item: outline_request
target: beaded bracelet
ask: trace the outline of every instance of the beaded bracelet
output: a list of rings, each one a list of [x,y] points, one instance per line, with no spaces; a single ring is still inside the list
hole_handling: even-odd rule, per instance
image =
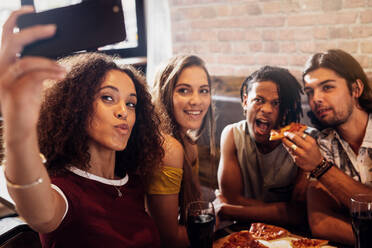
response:
[[[6,182],[7,186],[11,188],[20,189],[25,189],[30,188],[37,185],[42,183],[43,182],[43,178],[41,177],[38,178],[34,181],[28,184],[22,184],[24,185],[14,183],[9,180],[5,173],[5,169],[4,171],[4,175]],[[40,153],[40,157],[41,159],[43,164],[45,164],[47,161],[45,157],[42,153]],[[5,160],[4,163],[2,164],[5,164]]]
[[[326,173],[333,165],[334,164],[330,162],[323,158],[323,159],[319,165],[314,169],[310,172],[310,177],[318,179]]]

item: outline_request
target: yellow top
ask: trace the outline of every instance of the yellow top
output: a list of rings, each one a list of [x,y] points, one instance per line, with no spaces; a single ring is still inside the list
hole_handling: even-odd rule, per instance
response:
[[[183,168],[178,168],[167,166],[161,166],[161,167],[155,170],[150,180],[150,182],[148,188],[148,194],[178,194],[180,191],[181,184],[183,172]]]

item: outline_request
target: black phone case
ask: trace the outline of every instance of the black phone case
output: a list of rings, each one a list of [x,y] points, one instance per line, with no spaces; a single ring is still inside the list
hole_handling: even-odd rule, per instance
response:
[[[17,21],[17,26],[21,29],[40,24],[57,24],[57,29],[56,33],[53,37],[46,39],[37,41],[25,47],[20,56],[40,56],[52,58],[56,58],[70,54],[73,52],[84,50],[92,50],[105,45],[123,41],[126,37],[124,18],[121,0],[92,0],[90,1],[85,1],[79,4],[54,9],[38,13],[31,13],[20,16]]]

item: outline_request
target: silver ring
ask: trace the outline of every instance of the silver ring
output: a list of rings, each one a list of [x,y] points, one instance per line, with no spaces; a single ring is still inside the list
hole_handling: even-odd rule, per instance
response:
[[[293,144],[292,143],[291,148],[293,151],[296,151],[297,147],[298,149],[297,145]]]
[[[307,135],[306,133],[303,133],[302,138],[305,139],[306,139]]]

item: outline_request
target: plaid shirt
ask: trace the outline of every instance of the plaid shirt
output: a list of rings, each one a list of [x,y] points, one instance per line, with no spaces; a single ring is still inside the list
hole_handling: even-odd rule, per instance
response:
[[[318,142],[321,149],[322,154],[327,160],[331,161],[336,165],[343,171],[354,179],[365,184],[372,186],[372,114],[369,114],[368,122],[365,135],[363,141],[359,150],[358,154],[355,154],[349,144],[344,140],[340,137],[336,130],[329,128],[322,131],[318,138]]]

